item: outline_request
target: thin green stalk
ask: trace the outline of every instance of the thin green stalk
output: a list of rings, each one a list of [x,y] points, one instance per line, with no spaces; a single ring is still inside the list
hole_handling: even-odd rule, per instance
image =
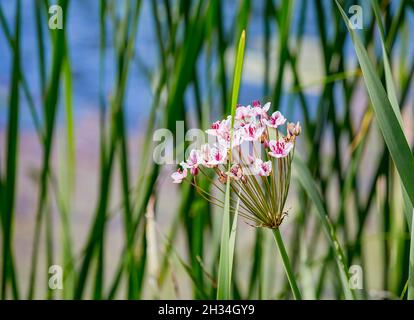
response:
[[[318,215],[324,231],[331,247],[334,251],[334,256],[337,263],[340,278],[346,299],[354,299],[354,293],[349,287],[349,277],[346,258],[343,252],[342,248],[337,239],[336,233],[328,217],[321,197],[317,187],[308,169],[301,158],[297,155],[294,159],[295,176],[298,180],[316,207]]]
[[[128,281],[128,298],[137,298],[134,294],[134,288],[137,281],[137,274],[135,274],[133,264],[134,264],[133,251],[133,243],[127,239],[131,239],[130,234],[132,223],[132,210],[129,195],[130,186],[129,177],[128,150],[127,146],[128,142],[128,136],[125,127],[125,121],[124,119],[125,115],[122,108],[120,108],[117,117],[117,126],[120,148],[119,150],[121,175],[122,181],[122,193],[124,201],[124,224],[127,247],[127,252],[126,252],[128,263],[129,280]],[[139,8],[138,6],[136,13],[134,26],[134,30],[136,30],[136,23],[138,22]],[[135,38],[135,31],[131,36]],[[128,52],[123,53],[128,55]]]
[[[414,300],[414,218],[412,218],[411,221],[412,224],[411,229],[411,239],[410,248],[409,267],[409,272],[408,291],[408,299],[410,300]]]
[[[53,52],[51,74],[49,80],[47,93],[44,102],[45,136],[43,148],[43,162],[39,184],[40,190],[38,196],[38,200],[36,213],[33,244],[31,261],[30,282],[28,292],[28,299],[32,299],[35,295],[37,265],[39,246],[40,242],[41,224],[43,220],[48,190],[48,179],[50,175],[50,165],[53,141],[58,106],[60,83],[59,79],[61,74],[65,52],[65,34],[63,30],[54,30],[52,39]],[[68,0],[62,0],[59,3],[65,12],[68,7]],[[65,17],[64,26],[66,21]]]
[[[75,137],[73,115],[72,92],[72,77],[69,54],[66,52],[63,70],[63,85],[66,125],[66,140],[65,149],[61,154],[65,159],[59,167],[59,177],[62,182],[60,188],[62,192],[58,193],[58,207],[60,215],[62,230],[62,244],[63,252],[62,257],[65,265],[70,266],[66,272],[66,278],[64,294],[64,298],[68,298],[73,286],[73,266],[71,263],[73,256],[71,218],[70,212],[71,212],[74,189],[75,185],[76,169]],[[68,50],[66,45],[66,51]]]
[[[217,299],[230,299],[231,278],[230,259],[232,259],[229,255],[231,251],[230,246],[230,190],[230,177],[228,174],[227,179],[225,199],[224,209],[222,223],[221,245],[220,254],[219,267],[218,282]],[[232,115],[231,126],[230,141],[232,141],[235,111],[237,102],[241,79],[244,55],[245,39],[245,31],[243,30],[240,38],[236,56],[231,103],[231,117]],[[228,167],[230,171],[231,161],[231,152]]]
[[[134,48],[141,4],[139,0],[134,7],[130,34],[128,34],[126,29],[120,28],[121,34],[119,38],[123,39],[122,44],[122,51],[118,53],[119,64],[118,73],[116,81],[117,85],[116,90],[115,97],[112,102],[111,109],[112,117],[109,147],[109,151],[105,158],[102,168],[101,176],[102,180],[100,186],[100,196],[95,214],[94,221],[90,231],[85,254],[80,271],[75,290],[75,298],[80,299],[83,295],[91,264],[95,255],[104,243],[104,234],[108,204],[111,187],[111,178],[115,154],[119,143],[119,117],[123,115],[122,109],[127,83],[129,71],[129,65],[134,55]],[[103,266],[103,260],[98,260],[100,265],[95,283],[95,296],[102,297],[103,280],[103,273],[99,273]],[[132,237],[128,237],[128,241],[132,240]],[[128,10],[125,15],[128,15]]]
[[[4,180],[5,188],[5,192],[0,194],[0,209],[1,225],[3,229],[2,236],[2,267],[1,298],[5,300],[7,293],[7,284],[11,280],[13,290],[14,298],[18,299],[18,295],[13,259],[13,227],[15,204],[18,167],[19,131],[20,108],[19,89],[20,59],[20,36],[21,14],[21,3],[19,0],[16,4],[15,26],[14,57],[12,66],[11,85],[9,100],[9,110],[8,117],[7,138],[6,171]]]
[[[278,107],[282,94],[284,74],[286,62],[288,57],[287,53],[288,49],[288,43],[289,31],[291,27],[292,15],[294,4],[294,0],[290,1],[281,1],[281,7],[277,12],[281,17],[279,32],[280,32],[279,41],[279,51],[277,56],[278,60],[278,69],[277,74],[276,81],[273,93],[273,104]]]
[[[392,103],[388,98],[387,94],[384,89],[366,50],[363,46],[359,37],[352,28],[348,28],[351,35],[363,74],[368,93],[372,102],[374,113],[382,134],[386,143],[405,188],[413,205],[414,203],[414,159],[400,124]],[[347,26],[349,21],[341,6],[337,3],[338,7]]]
[[[279,250],[280,255],[282,259],[285,271],[291,287],[293,295],[296,300],[302,300],[302,296],[299,289],[288,255],[283,242],[279,229],[278,228],[276,229],[272,229],[272,233],[273,233],[276,244]]]

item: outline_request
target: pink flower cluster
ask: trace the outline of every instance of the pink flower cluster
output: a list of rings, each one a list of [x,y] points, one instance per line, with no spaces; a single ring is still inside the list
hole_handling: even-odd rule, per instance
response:
[[[263,106],[257,100],[251,105],[237,107],[234,120],[233,133],[231,131],[231,116],[219,121],[213,123],[210,129],[206,130],[207,134],[211,135],[216,137],[217,141],[214,145],[205,144],[199,149],[192,149],[188,159],[180,164],[181,168],[172,174],[173,183],[181,183],[187,176],[189,171],[194,177],[198,174],[201,167],[218,169],[219,166],[226,164],[232,151],[239,148],[243,143],[260,142],[263,146],[267,155],[267,162],[258,157],[250,157],[249,164],[252,168],[249,172],[264,177],[269,176],[272,171],[272,158],[282,158],[287,156],[294,147],[295,137],[300,134],[300,124],[287,123],[287,132],[285,136],[279,133],[278,127],[284,126],[287,120],[279,111],[273,112],[270,116],[268,113],[270,106],[270,101]],[[229,173],[230,177],[236,180],[244,179],[244,170],[240,164],[234,162]],[[274,133],[275,139],[269,139],[270,133],[273,129]],[[218,171],[220,176],[227,176],[222,171]]]

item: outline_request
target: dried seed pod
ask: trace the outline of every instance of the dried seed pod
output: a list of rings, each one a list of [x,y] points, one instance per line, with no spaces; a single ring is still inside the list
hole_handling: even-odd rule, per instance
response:
[[[224,172],[220,171],[219,174],[219,181],[224,184],[226,184],[227,180],[227,176]]]

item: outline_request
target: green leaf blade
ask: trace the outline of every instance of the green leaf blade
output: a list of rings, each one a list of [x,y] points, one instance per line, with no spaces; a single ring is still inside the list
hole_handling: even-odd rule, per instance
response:
[[[231,195],[230,190],[230,180],[228,175],[227,177],[224,210],[223,214],[220,253],[217,294],[217,299],[222,300],[230,299],[231,274],[232,256],[230,259],[230,199]],[[233,83],[231,103],[231,113],[232,117],[231,124],[231,136],[230,141],[232,141],[234,119],[241,79],[244,55],[245,39],[245,31],[243,31],[241,35],[236,56],[235,69]],[[231,155],[230,153],[229,162],[229,169],[231,165]]]

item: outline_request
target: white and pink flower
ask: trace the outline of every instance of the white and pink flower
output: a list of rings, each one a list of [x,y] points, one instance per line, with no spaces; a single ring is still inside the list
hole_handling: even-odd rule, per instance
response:
[[[255,175],[264,176],[269,176],[272,170],[272,163],[270,160],[265,162],[263,162],[263,160],[259,158],[256,158],[253,165],[253,172]]]
[[[280,158],[286,157],[294,147],[295,143],[295,137],[300,134],[301,129],[299,123],[288,123],[286,136],[277,140],[269,140],[268,128],[274,128],[278,133],[278,128],[286,123],[286,118],[278,111],[274,112],[271,116],[267,115],[272,103],[268,102],[263,107],[258,100],[249,105],[237,107],[234,121],[233,134],[231,131],[231,116],[226,117],[225,119],[214,122],[206,132],[210,135],[215,136],[218,141],[213,146],[206,144],[202,145],[200,149],[192,149],[187,160],[181,163],[181,167],[171,175],[174,183],[180,183],[186,178],[188,173],[194,176],[197,175],[202,167],[211,168],[216,168],[227,163],[233,148],[239,147],[244,142],[261,142],[263,147],[271,157]],[[272,161],[265,162],[261,159],[248,155],[247,164],[254,168],[251,173],[264,177],[269,176],[272,170]],[[241,165],[237,164],[233,164],[229,173],[230,177],[236,180],[241,180],[246,179]],[[237,149],[237,154],[240,159],[244,160],[241,149]],[[231,136],[234,136],[231,142]],[[223,173],[223,177],[227,176]]]
[[[206,144],[203,144],[200,149],[198,154],[199,158],[199,163],[202,165],[206,166],[210,158],[210,154],[211,150],[210,146],[207,142]]]
[[[270,150],[269,155],[276,158],[282,158],[287,156],[294,146],[294,144],[290,142],[285,142],[284,139],[279,139],[279,141],[274,140],[270,140],[268,144],[269,144],[269,148]]]
[[[262,108],[259,102],[255,102],[257,103],[253,103],[253,112],[255,116],[258,116],[263,119],[267,119],[268,118],[268,114],[267,113],[270,108],[271,104],[270,102],[267,102]]]
[[[184,168],[184,169],[179,168],[178,170],[171,175],[172,180],[173,178],[173,183],[180,184],[187,176],[187,169]]]
[[[230,170],[230,177],[235,179],[236,180],[240,180],[243,176],[243,172],[241,166],[238,164],[233,164]]]
[[[230,133],[231,117],[230,115],[227,119],[221,121],[217,121],[212,124],[210,129],[207,129],[206,132],[207,134],[215,136],[223,136],[223,137],[229,134]]]
[[[198,165],[202,163],[201,155],[199,150],[194,149],[192,150],[191,151],[189,157],[186,162],[182,162],[181,165],[184,169],[190,169],[190,171],[192,175],[197,175],[199,171],[198,166]]]
[[[275,128],[284,124],[285,124],[286,120],[286,118],[278,111],[276,111],[270,116],[268,120],[265,121],[265,122],[268,127]]]
[[[301,132],[301,127],[299,122],[295,123],[297,124],[292,123],[288,123],[287,128],[287,135],[289,139],[290,139],[296,136],[299,136]]]
[[[252,105],[236,107],[234,122],[230,116],[215,122],[206,131],[209,135],[214,136],[215,144],[203,144],[200,149],[192,149],[187,160],[181,163],[178,170],[171,175],[174,184],[185,181],[195,185],[197,190],[202,192],[203,197],[216,204],[215,194],[209,193],[209,189],[202,190],[203,183],[197,183],[196,175],[200,173],[208,175],[204,170],[214,173],[219,182],[239,190],[239,199],[242,205],[241,209],[247,218],[251,218],[257,225],[274,229],[279,227],[285,216],[283,209],[287,196],[286,188],[289,186],[291,165],[295,146],[295,141],[301,130],[299,123],[287,123],[285,133],[279,130],[287,121],[283,115],[278,111],[268,115],[271,104],[267,102],[263,107],[257,99]],[[283,166],[278,167],[277,171],[273,171],[273,158],[283,158]],[[262,207],[257,205],[252,206],[251,203],[266,203],[272,201],[271,205]],[[222,188],[214,183],[218,190],[224,193],[227,188]],[[264,150],[267,154],[265,159],[259,156]],[[273,183],[273,179],[277,179],[278,183]],[[276,162],[281,164],[282,159]],[[189,173],[193,176],[186,177]],[[261,211],[266,207],[266,212]],[[267,194],[273,194],[270,198]],[[272,136],[274,140],[269,140]]]
[[[224,164],[226,162],[227,158],[227,149],[219,145],[215,146],[213,146],[210,150],[209,160],[207,163],[207,165],[212,166],[216,166],[220,164]]]
[[[234,130],[233,135],[232,148],[234,148],[242,144],[243,142],[243,136],[244,134],[241,128]],[[218,144],[219,145],[223,148],[225,148],[229,149],[230,147],[230,138],[231,134],[230,133],[227,135],[221,135],[217,136],[217,140]]]
[[[235,119],[236,120],[245,120],[243,121],[249,120],[252,116],[253,118],[254,114],[253,110],[250,105],[248,106],[239,106],[236,108]]]
[[[265,127],[259,125],[254,123],[250,123],[243,127],[243,140],[246,141],[253,141],[260,140],[260,138],[262,135],[265,129]]]

